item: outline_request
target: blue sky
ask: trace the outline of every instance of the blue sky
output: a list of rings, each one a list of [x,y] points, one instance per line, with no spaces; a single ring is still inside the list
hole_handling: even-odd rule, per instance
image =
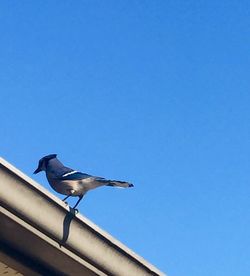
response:
[[[44,174],[32,175],[39,159],[46,154],[57,153],[62,162],[71,167],[95,175],[133,182],[136,188],[123,190],[106,187],[90,192],[81,203],[79,210],[84,215],[170,276],[250,275],[250,235],[249,195],[250,191],[250,82],[249,78],[250,58],[250,1],[43,1],[14,1],[0,2],[0,95],[1,133],[0,155],[54,193],[48,185]]]

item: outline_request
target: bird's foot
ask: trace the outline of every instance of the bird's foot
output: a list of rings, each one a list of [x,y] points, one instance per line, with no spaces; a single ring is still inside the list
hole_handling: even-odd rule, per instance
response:
[[[77,213],[78,215],[79,211],[78,209],[74,209],[73,207],[73,209],[76,215]]]

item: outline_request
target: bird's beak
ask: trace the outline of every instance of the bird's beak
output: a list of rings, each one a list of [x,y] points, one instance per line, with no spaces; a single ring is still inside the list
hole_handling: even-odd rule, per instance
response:
[[[34,174],[36,174],[42,171],[39,166],[34,172]]]

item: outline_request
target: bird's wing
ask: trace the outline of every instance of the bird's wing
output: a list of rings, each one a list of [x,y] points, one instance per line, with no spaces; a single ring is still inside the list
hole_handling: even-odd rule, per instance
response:
[[[71,170],[71,171],[65,173],[60,176],[60,180],[80,180],[85,179],[91,177],[92,177],[92,176],[88,174],[82,173],[78,171]]]
[[[52,168],[54,169],[49,171],[51,174],[52,172],[53,177],[56,178],[60,178],[65,175],[69,173],[74,172],[74,170],[68,167],[62,166],[58,166],[60,167]]]

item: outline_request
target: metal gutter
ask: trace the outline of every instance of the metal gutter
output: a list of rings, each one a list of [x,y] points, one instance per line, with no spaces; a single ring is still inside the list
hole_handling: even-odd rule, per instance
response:
[[[2,158],[0,158],[0,250],[2,242],[8,250],[16,250],[16,256],[25,256],[32,264],[27,266],[34,270],[35,275],[42,275],[43,268],[49,270],[51,275],[94,275],[118,275],[122,276],[159,275],[166,275],[149,263],[80,214],[74,214],[70,208],[66,206],[63,202],[37,183],[10,164]],[[39,264],[40,268],[36,270],[35,264]]]

